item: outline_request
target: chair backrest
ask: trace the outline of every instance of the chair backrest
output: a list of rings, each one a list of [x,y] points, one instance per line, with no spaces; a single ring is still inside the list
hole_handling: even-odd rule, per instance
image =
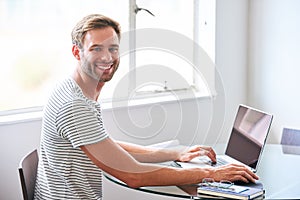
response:
[[[300,130],[288,128],[283,128],[281,140],[281,144],[285,145],[300,146]]]
[[[18,168],[21,183],[23,196],[24,200],[32,200],[34,196],[34,190],[35,186],[36,178],[38,163],[38,154],[36,148],[35,150],[31,152],[21,159],[23,160],[20,161],[19,170]]]

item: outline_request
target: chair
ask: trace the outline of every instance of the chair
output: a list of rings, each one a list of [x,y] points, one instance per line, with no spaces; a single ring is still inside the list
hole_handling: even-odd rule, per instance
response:
[[[300,146],[300,130],[288,128],[283,128],[281,140],[281,144],[286,145]]]
[[[38,163],[38,154],[36,149],[35,149],[24,157],[22,159],[20,162],[19,168],[18,169],[21,183],[22,189],[23,199],[26,200],[32,200],[34,196],[34,191],[36,179]]]
[[[300,153],[300,130],[289,128],[283,128],[281,140],[281,145],[283,145],[282,148],[284,153],[289,154],[295,154],[299,155]]]

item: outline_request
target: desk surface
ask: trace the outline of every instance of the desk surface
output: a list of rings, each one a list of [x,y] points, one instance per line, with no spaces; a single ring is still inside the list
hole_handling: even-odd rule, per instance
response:
[[[284,198],[288,199],[295,198],[300,198],[300,175],[299,171],[300,167],[300,147],[292,147],[279,145],[275,145],[267,144],[264,150],[261,161],[259,165],[257,173],[260,178],[259,182],[263,184],[263,188],[265,189],[265,199],[280,199]],[[185,198],[191,198],[198,199],[196,191],[197,187],[193,185],[188,185],[179,187],[175,186],[142,187],[133,190],[139,190],[145,192],[168,196],[178,197]],[[125,187],[129,187],[127,185],[115,178],[107,175],[104,176],[114,182]],[[289,152],[294,153],[290,154]]]

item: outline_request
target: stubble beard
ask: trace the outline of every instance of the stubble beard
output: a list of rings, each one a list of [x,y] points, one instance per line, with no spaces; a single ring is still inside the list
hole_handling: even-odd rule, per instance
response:
[[[99,82],[107,82],[111,80],[114,74],[117,70],[119,65],[119,61],[114,62],[113,66],[111,67],[114,68],[109,70],[114,70],[108,74],[103,73],[100,75],[99,76],[96,72],[95,74],[95,70],[92,70],[96,68],[96,66],[94,65],[85,58],[82,59],[81,67],[82,71],[92,78],[98,81]]]

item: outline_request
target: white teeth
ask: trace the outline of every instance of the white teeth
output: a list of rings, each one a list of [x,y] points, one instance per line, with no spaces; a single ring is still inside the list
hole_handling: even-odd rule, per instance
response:
[[[98,68],[104,70],[110,69],[111,68],[113,64],[109,64],[107,65],[103,65],[105,66],[99,65],[97,65]]]
[[[109,66],[98,66],[98,68],[102,69],[106,70],[104,69],[109,69],[111,67]]]

